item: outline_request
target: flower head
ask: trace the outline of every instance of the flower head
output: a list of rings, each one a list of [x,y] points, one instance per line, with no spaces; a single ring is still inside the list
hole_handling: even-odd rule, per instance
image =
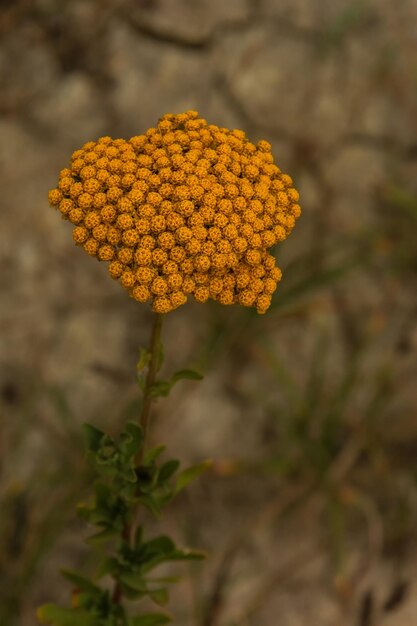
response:
[[[155,312],[168,313],[186,302],[189,294],[201,303],[211,298],[225,305],[236,303],[257,309],[259,314],[267,311],[281,274],[269,249],[288,236],[301,212],[298,202],[299,195],[292,185],[292,179],[274,164],[269,142],[259,141],[256,146],[248,140],[243,132],[210,125],[193,110],[178,115],[168,114],[159,119],[157,127],[128,140],[103,137],[96,142],[89,142],[73,153],[70,167],[61,171],[57,188],[49,191],[49,202],[61,212],[63,218],[74,224],[73,239],[90,255],[109,263],[108,272],[139,302],[150,301]]]

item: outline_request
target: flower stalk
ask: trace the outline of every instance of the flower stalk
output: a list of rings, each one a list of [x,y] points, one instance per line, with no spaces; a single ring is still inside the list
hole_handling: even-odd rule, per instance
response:
[[[156,381],[162,346],[161,339],[161,334],[164,316],[161,314],[153,313],[153,321],[149,349],[149,361],[143,394],[142,407],[139,418],[139,423],[143,432],[143,444],[138,453],[136,460],[136,468],[139,468],[142,462],[147,442],[152,404],[154,397],[152,391]],[[115,580],[112,600],[114,604],[120,604],[123,594],[122,587],[119,580]],[[132,525],[126,521],[123,528],[122,535],[122,539],[130,546],[132,542]],[[137,519],[137,510],[135,516]]]
[[[144,444],[141,450],[141,454],[138,459],[138,465],[139,465],[146,445],[149,427],[151,409],[154,396],[153,392],[153,388],[155,384],[161,352],[161,334],[164,316],[163,314],[153,313],[153,322],[149,350],[149,354],[150,358],[147,373],[143,395],[143,402],[139,420],[140,426],[142,427],[144,439]]]

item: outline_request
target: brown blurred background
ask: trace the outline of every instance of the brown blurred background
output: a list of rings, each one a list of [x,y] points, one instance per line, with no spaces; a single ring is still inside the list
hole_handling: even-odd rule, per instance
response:
[[[91,557],[79,538],[87,532],[74,513],[76,502],[89,497],[92,475],[86,467],[79,424],[89,420],[114,432],[138,411],[134,364],[149,332],[150,313],[108,277],[107,270],[73,245],[69,227],[47,203],[47,192],[75,149],[101,135],[127,137],[143,132],[164,113],[195,109],[213,124],[244,129],[252,140],[269,139],[279,166],[294,178],[304,213],[291,237],[276,251],[284,276],[270,311],[262,317],[242,309],[190,303],[167,318],[165,329],[166,372],[192,365],[206,374],[203,383],[185,382],[156,407],[153,437],[184,463],[213,458],[214,468],[172,506],[163,525],[180,542],[207,549],[209,557],[203,567],[182,568],[183,580],[172,592],[171,604],[178,626],[417,626],[417,396],[416,392],[417,338],[417,0],[70,0],[3,0],[0,4],[0,326],[0,626],[29,626],[35,623],[34,608],[45,601],[68,602],[70,589],[57,573],[62,566],[92,571]]]

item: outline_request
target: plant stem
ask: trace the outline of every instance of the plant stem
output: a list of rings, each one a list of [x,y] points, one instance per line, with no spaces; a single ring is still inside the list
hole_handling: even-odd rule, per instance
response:
[[[144,440],[136,459],[136,467],[140,466],[143,459],[148,434],[153,397],[152,390],[156,380],[160,355],[162,322],[164,316],[161,314],[154,313],[149,349],[150,358],[148,366],[143,397],[142,409],[139,418],[139,423],[143,430]],[[116,579],[112,597],[113,604],[120,604],[123,594],[120,582]],[[122,535],[122,539],[130,544],[132,539],[132,525],[126,522],[123,529]]]
[[[161,336],[162,324],[164,315],[155,313],[154,316],[152,331],[149,348],[150,360],[149,362],[143,395],[143,403],[139,421],[144,433],[144,442],[141,448],[141,454],[138,460],[141,461],[141,457],[145,448],[149,426],[149,421],[153,398],[152,389],[156,381],[156,377],[158,368],[158,364],[160,356]]]

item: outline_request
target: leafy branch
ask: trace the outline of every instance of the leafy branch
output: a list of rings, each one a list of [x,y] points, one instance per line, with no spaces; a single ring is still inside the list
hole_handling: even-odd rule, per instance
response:
[[[169,600],[168,585],[178,579],[153,576],[154,570],[164,563],[204,559],[202,552],[178,547],[170,537],[163,535],[147,538],[142,524],[138,524],[138,509],[145,508],[158,518],[165,507],[211,464],[204,462],[180,471],[178,460],[159,461],[165,446],[146,449],[146,442],[152,405],[156,398],[167,395],[174,385],[181,379],[200,380],[201,376],[191,370],[181,370],[167,380],[157,380],[157,375],[162,363],[161,331],[162,316],[155,317],[149,351],[142,350],[137,368],[139,385],[143,397],[140,424],[129,421],[119,436],[113,437],[93,425],[85,424],[83,428],[89,459],[97,474],[92,503],[78,505],[78,516],[96,529],[87,539],[87,543],[100,552],[100,562],[91,580],[78,571],[63,570],[62,574],[73,586],[72,607],[63,607],[48,603],[38,609],[37,615],[40,623],[55,626],[157,626],[171,622],[171,616],[163,611],[132,616],[125,605],[125,601],[137,601],[147,597],[159,606],[165,606]],[[109,590],[109,580],[114,582]]]

